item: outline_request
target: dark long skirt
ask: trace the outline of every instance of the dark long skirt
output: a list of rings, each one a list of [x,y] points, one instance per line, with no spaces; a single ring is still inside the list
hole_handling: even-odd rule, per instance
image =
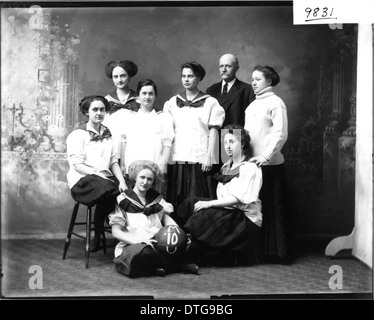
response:
[[[191,234],[193,244],[190,250],[196,250],[197,254],[213,253],[218,254],[237,253],[243,256],[246,261],[252,263],[257,261],[257,251],[261,228],[255,224],[239,209],[214,208],[204,209],[197,212],[193,211],[195,203],[200,200],[210,200],[205,198],[191,197],[187,199],[178,207],[177,214],[185,231]]]
[[[79,180],[71,189],[71,194],[74,200],[80,203],[91,206],[96,205],[94,217],[95,232],[103,232],[104,224],[105,220],[112,211],[114,210],[117,196],[120,194],[118,187],[120,182],[113,175],[110,179],[105,179],[96,175],[87,175]]]
[[[284,259],[288,258],[287,237],[287,228],[286,223],[287,207],[286,203],[287,187],[285,174],[283,165],[279,165],[275,166],[262,166],[263,184],[260,193],[260,198],[262,202],[262,211],[263,215],[262,234],[263,257],[265,260],[280,259]]]
[[[212,182],[211,172],[206,173],[201,171],[201,164],[182,164],[176,163],[172,165],[168,165],[168,174],[167,172],[168,180],[167,193],[166,200],[173,204],[175,210],[183,201],[189,197],[193,196],[211,198],[216,198],[216,190]]]
[[[184,260],[181,256],[178,260],[175,257],[169,258],[163,255],[149,245],[142,243],[124,246],[121,255],[115,258],[114,257],[115,268],[118,272],[131,278],[150,276],[154,275],[157,268],[163,268],[168,273],[182,272],[183,268]]]

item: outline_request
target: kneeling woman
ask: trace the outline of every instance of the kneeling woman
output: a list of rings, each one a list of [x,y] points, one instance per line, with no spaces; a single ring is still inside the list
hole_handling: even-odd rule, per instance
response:
[[[239,254],[241,264],[252,263],[255,256],[256,246],[259,240],[262,221],[261,204],[259,194],[262,184],[262,171],[253,163],[248,161],[251,155],[250,138],[246,130],[238,125],[228,125],[222,131],[222,139],[225,151],[230,159],[222,167],[220,171],[216,176],[219,182],[217,188],[217,199],[212,200],[195,197],[188,198],[178,207],[177,214],[180,221],[186,231],[191,233],[192,239],[191,249],[204,248],[203,253],[210,249],[221,254],[234,252]]]
[[[173,206],[164,200],[160,193],[153,189],[152,186],[160,181],[162,173],[156,164],[147,160],[139,160],[131,163],[129,167],[129,178],[134,184],[134,189],[128,189],[123,193],[118,196],[115,212],[109,216],[109,223],[112,227],[112,231],[113,237],[120,241],[115,248],[115,257],[114,261],[116,270],[120,273],[132,278],[136,277],[156,275],[163,276],[167,273],[182,271],[185,273],[198,273],[198,266],[194,264],[184,264],[183,255],[178,261],[171,257],[167,257],[158,252],[154,247],[155,242],[154,237],[159,230],[164,226],[169,225],[176,225],[175,221],[168,215],[173,211]]]

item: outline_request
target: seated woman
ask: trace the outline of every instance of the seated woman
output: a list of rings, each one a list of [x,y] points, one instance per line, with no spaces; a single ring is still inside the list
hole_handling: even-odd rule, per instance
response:
[[[234,264],[250,264],[256,261],[256,247],[259,240],[262,221],[261,204],[259,194],[262,184],[262,171],[253,163],[247,161],[251,157],[250,138],[245,129],[238,125],[228,125],[222,131],[222,139],[225,151],[230,159],[222,167],[219,173],[215,176],[219,182],[217,186],[217,199],[205,199],[197,197],[188,198],[179,206],[176,213],[184,230],[192,235],[191,253],[208,255],[214,251],[221,260],[230,257],[233,252],[235,259],[240,259]]]
[[[160,181],[161,175],[161,171],[155,163],[147,160],[139,160],[132,163],[129,167],[129,176],[130,180],[134,181],[134,188],[126,190],[117,197],[118,205],[116,205],[115,212],[109,216],[109,223],[112,227],[112,234],[119,242],[115,249],[115,257],[114,261],[116,270],[120,273],[132,278],[136,277],[156,275],[163,276],[167,273],[182,271],[186,273],[198,274],[198,266],[192,263],[188,264],[183,263],[183,256],[178,260],[167,257],[157,251],[153,245],[156,241],[154,237],[163,226],[172,225],[176,225],[175,221],[168,214],[173,211],[173,206],[165,201],[158,191],[151,188]]]
[[[84,97],[79,104],[81,112],[88,117],[88,122],[81,127],[71,132],[68,136],[66,141],[67,147],[67,153],[70,169],[67,175],[67,180],[73,199],[78,202],[90,206],[96,205],[94,217],[95,235],[94,245],[91,251],[98,251],[100,244],[100,236],[104,231],[104,223],[105,219],[114,209],[116,199],[120,192],[126,190],[127,186],[124,179],[118,163],[119,155],[117,146],[114,142],[110,130],[102,124],[105,116],[105,112],[109,109],[109,103],[104,97],[97,95]]]

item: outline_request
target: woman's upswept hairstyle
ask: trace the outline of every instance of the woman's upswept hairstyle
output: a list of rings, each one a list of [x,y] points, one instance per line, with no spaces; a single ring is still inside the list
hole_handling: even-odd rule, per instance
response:
[[[128,171],[128,175],[131,182],[134,183],[139,172],[144,169],[148,169],[152,171],[154,175],[154,181],[153,185],[155,185],[162,181],[162,173],[157,164],[151,161],[147,160],[136,160],[138,161],[133,161],[129,166]]]
[[[272,67],[265,65],[266,66],[256,65],[253,71],[259,71],[263,73],[266,80],[270,80],[271,82],[271,86],[275,86],[280,82],[280,78],[277,72]]]
[[[192,70],[196,77],[197,77],[202,81],[205,76],[206,73],[205,70],[199,63],[195,62],[188,62],[183,64],[182,65],[180,70],[182,74],[183,69],[188,68]]]
[[[243,152],[246,157],[248,156],[252,156],[252,149],[250,145],[251,138],[247,130],[243,129],[245,128],[240,125],[236,124],[229,124],[224,127],[221,131],[221,138],[222,142],[224,140],[224,136],[229,133],[234,135],[241,143]]]
[[[138,72],[138,68],[136,64],[132,61],[128,60],[122,60],[120,61],[111,61],[106,64],[105,69],[105,73],[108,78],[112,79],[112,73],[114,68],[120,66],[118,67],[122,67],[127,73],[130,78],[134,77],[137,73]]]
[[[91,96],[87,96],[82,99],[79,104],[80,111],[85,115],[87,115],[89,108],[92,102],[98,100],[96,101],[100,101],[104,104],[106,113],[110,108],[110,105],[107,99],[104,97],[100,95],[89,95]]]

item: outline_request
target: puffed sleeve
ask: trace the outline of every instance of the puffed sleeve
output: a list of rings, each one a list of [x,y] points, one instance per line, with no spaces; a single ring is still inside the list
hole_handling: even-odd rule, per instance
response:
[[[168,202],[166,202],[163,198],[160,202],[160,205],[163,206],[164,210],[168,213],[170,213],[174,212],[174,208],[172,204]]]
[[[219,103],[218,100],[212,97],[207,98],[211,104],[211,109],[209,118],[208,122],[208,126],[211,128],[213,127],[217,129],[221,128],[223,124],[225,117],[225,112],[223,108]]]
[[[230,185],[230,193],[237,198],[244,204],[248,204],[259,199],[259,194],[262,184],[262,173],[261,168],[257,167],[254,163],[250,162],[244,162],[239,169],[239,178],[233,179]]]
[[[287,110],[285,104],[279,97],[276,101],[274,97],[275,103],[269,110],[273,125],[272,127],[270,140],[266,148],[263,153],[263,156],[267,159],[271,159],[275,154],[279,153],[283,146],[287,140],[288,134],[288,127]]]
[[[172,97],[172,98],[168,100],[164,103],[163,110],[164,112],[170,114],[171,116],[172,112],[171,114],[172,110],[171,112],[172,99],[175,97]]]
[[[134,126],[136,122],[137,112],[135,111],[130,111],[126,109],[122,109],[123,115],[121,122],[121,134],[126,137],[133,129],[133,125]]]
[[[120,158],[120,147],[121,149],[120,141],[121,143],[120,137],[112,137],[113,143],[112,147],[111,160],[111,165],[115,164],[113,163],[118,163],[118,162]]]
[[[84,149],[85,139],[85,131],[83,130],[79,129],[75,130],[69,134],[66,140],[67,152],[68,161],[71,167],[72,166],[84,163],[86,158]]]
[[[109,217],[109,225],[111,226],[115,224],[117,224],[121,226],[122,228],[126,226],[126,221],[125,214],[120,207],[116,204],[115,207],[115,209],[113,213],[109,214],[108,219]]]
[[[171,114],[169,114],[165,112],[161,112],[160,114],[159,112],[159,118],[161,122],[162,126],[162,142],[163,146],[170,147],[172,144],[174,137],[174,131],[172,119],[170,115]]]

